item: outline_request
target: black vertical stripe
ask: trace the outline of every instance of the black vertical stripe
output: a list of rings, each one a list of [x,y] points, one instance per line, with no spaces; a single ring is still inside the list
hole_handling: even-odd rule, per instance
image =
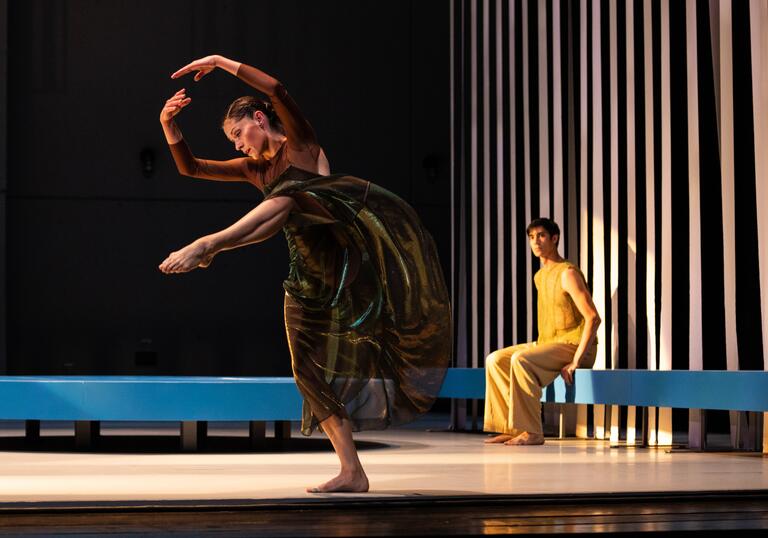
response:
[[[525,152],[524,137],[529,136],[524,130],[523,76],[522,21],[522,9],[516,13],[514,34],[515,44],[515,83],[517,100],[515,104],[517,121],[514,127],[516,131],[517,171],[517,227],[518,231],[517,252],[518,267],[516,287],[519,299],[516,306],[517,310],[517,330],[519,339],[524,339],[527,332],[527,317],[526,292],[527,278],[525,268],[525,257],[528,253],[524,232],[526,226],[525,219],[525,179],[524,158]]]
[[[634,0],[634,33],[635,101],[635,139],[636,189],[635,193],[636,213],[636,238],[637,244],[636,277],[636,303],[638,307],[636,326],[637,334],[636,368],[645,370],[648,366],[648,362],[646,297],[646,256],[647,248],[646,207],[646,151],[645,138],[646,134],[645,111],[645,69],[644,50],[645,46],[644,27],[644,13],[643,0]]]
[[[655,330],[657,355],[655,364],[659,365],[661,309],[661,298],[662,282],[661,278],[662,258],[661,226],[662,222],[661,200],[662,190],[662,164],[661,157],[662,153],[661,124],[662,119],[661,108],[661,29],[660,0],[655,0],[652,4],[652,39],[653,103],[654,131],[653,135],[654,141],[654,186],[655,224],[654,228],[655,242],[655,300],[656,310],[655,317],[656,323]]]
[[[701,223],[702,245],[702,327],[703,369],[726,369],[724,293],[722,209],[721,184],[716,97],[715,90],[716,84],[712,60],[712,41],[708,3],[698,3],[697,8],[697,22],[698,36],[697,43],[699,86],[699,133],[701,184],[711,188],[701,188],[701,214],[706,216]]]
[[[504,193],[504,206],[507,210],[504,226],[505,230],[504,283],[505,294],[504,309],[505,322],[504,327],[504,342],[513,343],[513,301],[517,302],[516,282],[512,280],[512,231],[513,227],[512,210],[513,205],[516,201],[516,193],[512,191],[509,179],[512,174],[512,155],[508,145],[512,135],[510,121],[511,93],[511,77],[515,68],[510,57],[508,44],[512,34],[509,26],[510,6],[509,2],[501,2],[502,8],[500,16],[502,17],[502,90],[503,100],[501,110],[503,120],[504,158],[503,162],[504,170],[503,177],[507,184]]]
[[[672,217],[671,225],[672,247],[672,324],[674,328],[672,340],[672,369],[689,369],[689,300],[690,280],[689,257],[689,192],[687,179],[689,175],[688,154],[687,55],[686,22],[686,2],[669,2],[670,54],[671,175]]]
[[[496,199],[497,195],[497,157],[498,153],[497,124],[500,119],[497,111],[499,107],[496,94],[496,85],[497,77],[501,75],[495,69],[497,56],[496,45],[496,21],[497,17],[495,0],[489,0],[489,22],[488,26],[489,34],[489,108],[490,138],[488,142],[490,150],[489,154],[490,162],[489,170],[491,179],[490,198],[490,229],[485,232],[490,234],[491,242],[490,252],[486,254],[490,260],[490,280],[491,284],[490,305],[490,337],[491,347],[495,347],[497,340],[497,296],[495,283],[499,281],[498,268],[498,258],[497,243],[499,235],[499,231],[496,224],[498,216]]]
[[[571,153],[569,141],[573,139],[575,133],[569,131],[571,108],[568,101],[572,80],[570,55],[572,48],[569,39],[572,34],[569,30],[572,16],[571,3],[564,0],[554,0],[560,2],[560,28],[554,30],[560,32],[560,53],[561,63],[555,67],[561,71],[561,118],[555,118],[555,121],[560,121],[561,125],[562,162],[563,170],[562,176],[563,182],[562,188],[563,196],[563,221],[560,225],[567,241],[561,241],[562,251],[565,258],[575,262],[578,258],[569,250],[570,237],[577,232],[569,226],[571,214],[569,188],[571,173],[570,165]]]
[[[473,336],[471,319],[469,317],[474,299],[470,294],[472,289],[471,260],[471,251],[470,244],[472,240],[471,231],[471,212],[473,211],[470,194],[470,183],[472,176],[472,165],[470,155],[471,150],[469,133],[471,129],[472,116],[474,112],[471,108],[471,42],[471,2],[467,1],[464,4],[464,41],[465,45],[463,51],[464,56],[465,106],[465,132],[467,136],[465,143],[464,164],[463,198],[465,236],[467,240],[464,254],[465,274],[464,272],[467,316],[465,353],[467,358],[467,365],[470,365],[472,351],[470,347]]]
[[[484,34],[483,29],[484,7],[483,0],[476,0],[475,39],[476,85],[476,106],[475,113],[477,148],[477,159],[475,165],[475,178],[477,191],[476,206],[472,208],[477,226],[477,236],[472,239],[478,242],[477,247],[478,259],[476,260],[477,272],[473,277],[477,283],[477,296],[473,298],[477,305],[476,313],[478,317],[476,347],[473,352],[477,354],[479,362],[482,366],[484,356],[483,351],[484,319],[485,301],[484,291],[485,277],[484,262],[485,252],[483,224],[484,220],[484,209],[483,202],[485,189],[484,184],[484,147],[488,142],[485,137],[485,122],[483,112],[485,102],[483,65],[484,53],[483,44]]]
[[[755,182],[755,153],[752,78],[751,68],[752,64],[749,3],[735,1],[732,6],[733,43],[734,132],[735,198],[736,213],[735,218],[736,240],[736,299],[737,331],[739,355],[739,369],[763,370],[763,340],[761,319],[759,272],[757,216]]]
[[[610,269],[612,256],[611,247],[611,230],[614,223],[611,220],[612,211],[611,192],[611,113],[610,102],[611,98],[610,87],[610,23],[609,0],[602,0],[600,6],[600,45],[601,67],[601,103],[594,105],[602,107],[602,177],[596,179],[602,185],[604,231],[603,242],[604,261],[605,265],[603,286],[605,291],[605,311],[602,315],[606,321],[605,340],[603,344],[606,354],[606,368],[610,368],[613,335],[612,324],[611,275]]]

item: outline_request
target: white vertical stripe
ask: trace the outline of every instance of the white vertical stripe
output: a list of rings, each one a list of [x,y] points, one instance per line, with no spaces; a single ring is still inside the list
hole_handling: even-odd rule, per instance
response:
[[[538,0],[538,34],[538,94],[539,108],[538,112],[539,152],[538,160],[539,164],[539,212],[538,216],[552,217],[549,210],[550,203],[549,182],[549,148],[548,73],[547,50],[546,0]]]
[[[478,357],[478,241],[478,222],[477,207],[478,199],[477,187],[478,179],[477,175],[478,161],[477,90],[477,0],[471,0],[470,48],[471,54],[470,62],[471,68],[471,106],[470,110],[471,120],[471,143],[470,156],[471,170],[470,174],[471,190],[471,239],[471,295],[470,299],[472,311],[472,331],[471,366],[476,368],[479,364]]]
[[[592,149],[593,161],[592,183],[593,187],[593,212],[592,216],[593,238],[593,271],[592,276],[594,304],[601,316],[605,316],[606,306],[605,268],[606,260],[604,243],[605,231],[605,221],[603,191],[604,176],[603,165],[603,153],[602,72],[601,58],[602,54],[601,31],[601,0],[592,0],[592,55],[593,145]],[[601,324],[597,334],[598,342],[597,355],[593,369],[606,369],[606,337],[605,324]],[[601,405],[594,405],[595,438],[604,439],[605,415],[605,407]]]
[[[487,356],[490,352],[491,304],[491,284],[490,280],[491,270],[491,213],[490,192],[491,188],[490,165],[490,150],[491,146],[490,129],[490,76],[489,53],[489,0],[483,0],[483,66],[483,180],[483,273],[484,277],[483,292],[483,357]]]
[[[579,264],[584,275],[588,275],[588,246],[589,242],[588,229],[589,222],[588,205],[588,141],[587,92],[588,88],[587,73],[587,14],[586,1],[581,1],[580,6],[580,41],[579,45],[580,65],[580,130],[579,134],[580,144],[580,248]],[[576,435],[583,438],[587,436],[587,407],[579,405],[577,409],[577,420]]]
[[[636,368],[637,313],[636,294],[637,233],[636,226],[636,174],[635,101],[634,0],[626,0],[626,95],[627,173],[627,308],[627,365],[630,370]],[[627,413],[627,432],[626,436],[627,444],[635,444],[636,440],[635,415],[635,406],[629,406]]]
[[[512,221],[510,242],[511,254],[512,289],[510,291],[510,298],[512,306],[512,339],[515,343],[519,342],[517,325],[518,307],[517,274],[518,268],[517,245],[520,232],[517,228],[517,164],[518,158],[517,154],[516,127],[516,76],[517,72],[515,64],[515,36],[516,2],[509,2],[509,21],[509,84],[510,98],[509,102],[510,148],[510,183],[511,217]]]
[[[502,58],[502,0],[495,0],[495,29],[496,39],[495,43],[496,57],[495,69],[496,75],[496,110],[494,115],[496,127],[496,201],[496,211],[497,217],[495,227],[497,231],[497,242],[496,246],[497,254],[496,310],[497,338],[494,348],[504,348],[504,332],[505,278],[507,269],[505,265],[505,227],[508,217],[504,210],[504,158],[505,143],[503,135],[503,80],[504,72]]]
[[[688,121],[689,215],[689,352],[689,370],[703,370],[702,346],[701,251],[700,165],[699,136],[698,75],[696,0],[686,0],[686,38]],[[700,412],[692,409],[689,415],[689,447],[698,448],[701,431]]]
[[[522,2],[522,20],[523,92],[524,127],[524,151],[525,173],[524,177],[525,185],[525,214],[526,226],[531,220],[531,143],[529,105],[530,107],[529,90],[528,19],[528,2]],[[530,251],[526,250],[526,333],[526,341],[532,341],[532,326],[533,322],[532,315],[532,263]]]
[[[660,12],[661,26],[661,136],[662,140],[661,149],[662,220],[661,224],[662,250],[660,344],[659,357],[659,369],[668,370],[672,369],[672,210],[671,169],[671,120],[670,97],[670,55],[669,0],[661,0]],[[671,445],[672,439],[671,408],[659,408],[659,424],[658,443],[662,445]]]
[[[610,299],[612,308],[611,321],[611,340],[610,361],[612,369],[618,369],[619,323],[619,178],[618,140],[619,136],[618,121],[618,69],[617,62],[618,58],[617,33],[617,7],[615,2],[609,2],[610,80],[610,191],[611,206],[610,217]],[[613,406],[611,413],[610,438],[612,443],[617,443],[619,439],[619,406]]]
[[[753,101],[755,160],[756,194],[758,229],[758,251],[760,271],[760,285],[764,368],[768,371],[768,157],[765,150],[768,145],[768,0],[751,0],[750,8]],[[768,452],[768,413],[764,414],[763,453]]]
[[[553,166],[554,190],[553,194],[554,202],[554,219],[560,226],[563,233],[567,230],[567,224],[564,220],[563,173],[563,138],[562,97],[561,68],[562,64],[561,53],[561,13],[559,0],[555,0],[552,5],[552,40],[553,60],[552,71],[553,86],[552,90],[553,100]],[[565,241],[561,232],[560,244],[562,253],[565,246]]]
[[[654,128],[653,73],[652,28],[652,9],[651,0],[644,0],[644,68],[645,114],[646,198],[646,304],[648,369],[657,370],[656,341],[655,268],[655,201],[654,197],[655,181]],[[656,444],[655,415],[655,408],[648,408],[648,442],[652,445]]]
[[[726,339],[726,361],[728,370],[738,370],[738,349],[736,331],[736,304],[735,199],[734,155],[733,78],[732,37],[731,4],[730,0],[720,0],[720,35],[721,141],[721,163],[724,271],[724,288]]]

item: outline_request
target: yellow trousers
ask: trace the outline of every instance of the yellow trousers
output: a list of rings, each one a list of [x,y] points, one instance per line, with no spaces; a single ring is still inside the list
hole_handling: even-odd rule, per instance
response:
[[[549,343],[545,344],[525,343],[494,351],[486,359],[486,392],[484,422],[484,431],[515,435],[525,432],[543,434],[540,403],[542,388],[550,384],[573,359],[577,346],[571,344]],[[594,364],[596,353],[596,346],[594,345],[582,359],[579,368],[589,368]]]

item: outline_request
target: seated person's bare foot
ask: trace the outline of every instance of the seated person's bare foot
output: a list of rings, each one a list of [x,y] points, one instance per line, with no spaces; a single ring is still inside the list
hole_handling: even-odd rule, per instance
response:
[[[490,438],[485,439],[484,444],[497,444],[504,443],[512,438],[514,436],[507,434],[501,434],[493,437],[488,437]]]
[[[517,436],[506,441],[504,444],[509,446],[532,445],[539,445],[544,444],[544,438],[542,434],[526,432],[523,432]]]
[[[309,493],[352,492],[359,493],[367,492],[369,489],[369,483],[366,475],[361,467],[360,471],[347,472],[343,472],[332,479],[316,487],[310,487],[305,490]]]

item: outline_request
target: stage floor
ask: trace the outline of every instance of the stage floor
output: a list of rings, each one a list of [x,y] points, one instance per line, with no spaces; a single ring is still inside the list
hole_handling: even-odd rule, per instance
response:
[[[152,429],[103,429],[107,435],[101,452],[50,451],[45,442],[42,447],[26,450],[9,445],[8,435],[19,435],[20,423],[0,423],[0,509],[29,508],[52,506],[90,506],[237,505],[300,504],[322,502],[336,503],[381,500],[467,499],[499,496],[510,497],[581,495],[728,492],[768,491],[768,459],[759,454],[727,452],[715,453],[672,452],[662,449],[610,448],[607,441],[581,440],[548,440],[542,447],[511,447],[483,444],[484,434],[425,431],[423,424],[384,432],[364,432],[355,437],[362,442],[360,455],[370,479],[371,491],[366,494],[306,494],[303,489],[332,477],[338,470],[337,460],[324,436],[317,434],[307,440],[294,430],[294,438],[281,448],[278,442],[257,453],[237,449],[245,446],[245,429],[212,427],[212,433],[233,436],[210,445],[204,453],[160,453],[154,440],[139,445],[128,436],[140,433],[174,433],[174,425]],[[67,433],[44,428],[43,434]],[[172,448],[178,440],[167,439]],[[67,438],[64,447],[74,445]]]

